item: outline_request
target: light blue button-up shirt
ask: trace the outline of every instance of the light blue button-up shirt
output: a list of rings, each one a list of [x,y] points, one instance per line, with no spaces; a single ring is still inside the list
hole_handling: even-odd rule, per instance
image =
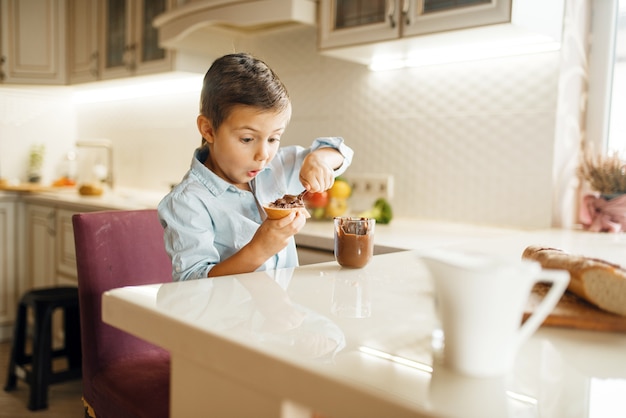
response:
[[[335,172],[335,176],[341,175],[351,163],[353,152],[340,137],[326,137],[316,139],[310,148],[291,146],[280,148],[274,159],[251,183],[253,193],[239,189],[213,173],[202,164],[208,156],[208,149],[196,149],[190,168],[182,180],[158,205],[159,218],[164,230],[165,247],[172,261],[173,281],[206,278],[212,267],[236,253],[251,240],[265,216],[259,206],[273,201],[287,194],[298,194],[304,189],[299,180],[299,172],[306,155],[319,148],[330,147],[337,149],[344,157],[344,162]],[[256,270],[265,270],[294,267],[299,264],[293,236],[286,247],[267,261]]]

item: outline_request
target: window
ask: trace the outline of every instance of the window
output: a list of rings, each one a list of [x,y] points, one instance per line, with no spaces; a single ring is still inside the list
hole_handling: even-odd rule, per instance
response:
[[[589,64],[588,73],[589,78],[586,126],[586,137],[588,142],[598,150],[603,150],[609,153],[617,151],[626,158],[626,19],[626,0],[591,0],[591,15]]]
[[[607,149],[611,152],[618,151],[626,156],[626,0],[618,0],[619,5],[617,12],[614,49],[613,54],[613,73],[611,87],[610,108]]]

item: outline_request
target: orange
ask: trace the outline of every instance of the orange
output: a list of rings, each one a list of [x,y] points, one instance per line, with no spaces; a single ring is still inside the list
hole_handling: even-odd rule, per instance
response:
[[[332,187],[328,191],[329,197],[333,198],[342,199],[346,199],[351,196],[352,188],[348,182],[342,179],[337,178],[334,183]]]

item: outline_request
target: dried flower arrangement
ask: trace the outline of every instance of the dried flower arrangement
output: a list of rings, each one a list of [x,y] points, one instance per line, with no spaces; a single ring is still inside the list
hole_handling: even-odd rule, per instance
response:
[[[603,195],[613,195],[626,193],[626,162],[620,158],[617,152],[610,155],[595,154],[590,148],[586,148],[583,153],[580,164],[578,168],[578,174],[583,180],[587,181],[592,189]]]

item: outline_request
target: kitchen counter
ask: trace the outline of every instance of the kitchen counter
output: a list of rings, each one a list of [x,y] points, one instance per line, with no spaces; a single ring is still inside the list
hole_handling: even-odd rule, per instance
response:
[[[375,242],[375,254],[382,254],[404,250],[416,250],[434,247],[446,247],[465,246],[478,241],[489,244],[492,251],[508,254],[521,254],[526,245],[535,244],[550,246],[607,259],[622,264],[626,248],[626,234],[599,234],[576,230],[547,229],[543,230],[524,230],[408,218],[395,218],[390,224],[384,225],[380,224],[376,225]],[[11,197],[18,194],[24,202],[63,207],[73,210],[121,210],[155,208],[166,192],[143,191],[132,189],[118,189],[114,192],[107,191],[101,196],[80,196],[74,188],[59,191],[33,192],[21,193],[0,191],[0,196]],[[333,225],[331,221],[319,221],[309,220],[303,229],[295,238],[297,245],[329,252],[333,252]]]
[[[380,254],[409,249],[416,249],[445,244],[466,242],[476,238],[493,238],[504,235],[509,235],[517,231],[509,229],[470,225],[403,218],[397,218],[387,225],[377,225],[375,237],[376,253]],[[24,202],[63,207],[78,210],[125,210],[155,208],[166,192],[143,191],[134,189],[117,189],[113,192],[107,189],[102,196],[81,196],[75,188],[19,192],[11,191],[0,191],[0,195],[12,196],[19,195]],[[329,220],[319,221],[309,220],[303,229],[296,237],[296,243],[300,246],[333,252],[333,223]]]
[[[100,196],[84,196],[79,194],[76,189],[71,188],[52,191],[48,191],[20,193],[24,201],[31,203],[59,205],[69,207],[85,208],[85,210],[126,210],[155,208],[165,193],[130,189],[119,189],[114,192],[107,190]]]
[[[477,239],[489,239],[517,234],[523,232],[518,230],[437,221],[403,218],[396,218],[388,224],[376,224],[374,240],[376,246],[385,250],[378,253],[394,252],[400,250],[420,249],[451,244],[459,244]],[[333,249],[333,221],[309,221],[296,237],[296,243],[309,247]]]
[[[569,329],[544,326],[521,347],[514,369],[503,379],[470,379],[444,369],[436,360],[438,353],[431,342],[436,321],[431,278],[414,250],[376,256],[364,269],[345,269],[331,262],[272,272],[261,272],[186,282],[115,289],[103,295],[103,321],[168,349],[172,356],[172,418],[191,416],[198,412],[223,417],[253,416],[260,417],[310,417],[310,409],[332,417],[500,417],[593,417],[626,416],[626,403],[621,395],[626,389],[626,334]],[[625,254],[626,240],[620,235],[586,233],[582,231],[507,231],[467,227],[476,234],[467,237],[461,227],[444,228],[441,235],[418,222],[398,223],[398,227],[414,225],[415,229],[405,234],[407,246],[431,245],[466,250],[517,255],[530,243],[548,242],[615,259]],[[310,236],[327,236],[328,225],[308,225]],[[384,244],[388,234],[395,235],[394,227],[379,234]],[[349,314],[358,308],[361,315]]]
[[[528,245],[539,245],[563,249],[571,253],[576,253],[604,259],[623,266],[626,253],[626,234],[596,233],[585,231],[581,229],[548,229],[526,230],[494,227],[416,219],[397,218],[387,225],[376,225],[374,242],[381,250],[378,254],[403,250],[419,250],[437,247],[460,249],[489,250],[490,252],[509,256],[520,256]],[[296,237],[296,243],[315,248],[333,249],[333,222],[309,221]]]

